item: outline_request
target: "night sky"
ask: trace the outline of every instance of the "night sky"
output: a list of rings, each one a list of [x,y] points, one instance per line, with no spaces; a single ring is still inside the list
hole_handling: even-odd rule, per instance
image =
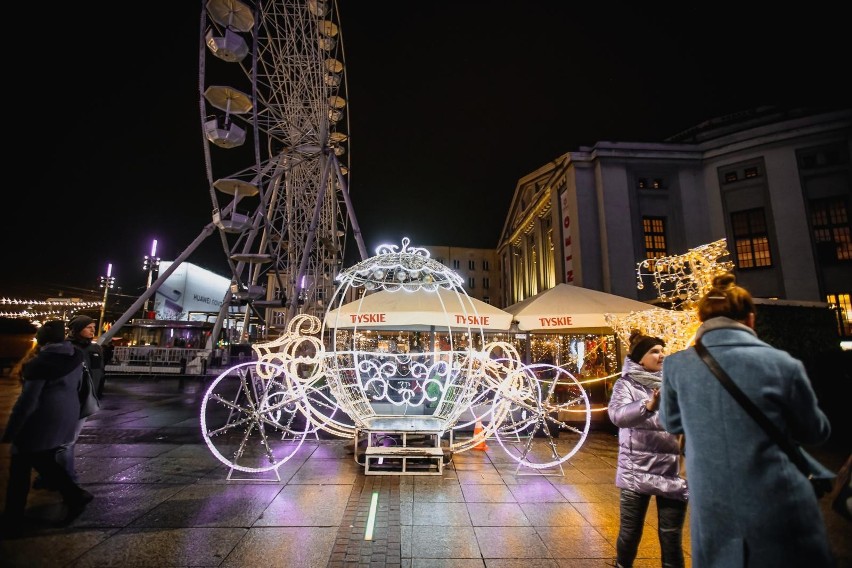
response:
[[[836,106],[849,104],[847,20],[819,2],[784,12],[779,4],[764,4],[764,11],[738,3],[576,3],[562,1],[339,0],[349,88],[351,196],[370,253],[382,242],[398,243],[407,235],[414,244],[495,247],[518,179],[564,153],[601,140],[656,142],[714,117],[766,105]],[[7,52],[4,127],[9,174],[4,187],[3,239],[7,252],[0,282],[0,296],[36,298],[94,290],[109,261],[123,294],[139,296],[146,282],[141,262],[156,237],[164,261],[180,255],[210,220],[211,206],[206,182],[198,98],[200,16],[203,2],[179,1],[118,17],[66,1],[6,18],[27,24],[20,53]],[[224,251],[214,234],[188,260],[226,276]]]

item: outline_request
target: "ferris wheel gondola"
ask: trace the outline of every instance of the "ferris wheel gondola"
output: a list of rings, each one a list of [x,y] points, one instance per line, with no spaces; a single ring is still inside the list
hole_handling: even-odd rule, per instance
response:
[[[205,161],[214,221],[233,272],[234,290],[249,289],[262,291],[258,303],[277,307],[268,326],[283,329],[297,313],[321,316],[333,292],[334,278],[341,268],[347,248],[346,237],[354,232],[359,254],[366,255],[348,195],[349,152],[348,113],[344,59],[336,3],[332,0],[287,0],[271,2],[244,2],[240,0],[209,0],[203,5],[199,87]],[[223,320],[228,308],[224,302],[219,320]]]

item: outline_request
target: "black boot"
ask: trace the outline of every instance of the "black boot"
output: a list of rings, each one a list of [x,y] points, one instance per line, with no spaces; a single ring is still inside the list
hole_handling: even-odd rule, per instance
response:
[[[76,491],[71,496],[64,499],[67,509],[66,515],[59,523],[60,526],[66,526],[74,521],[85,509],[87,505],[94,499],[94,495],[78,486]]]

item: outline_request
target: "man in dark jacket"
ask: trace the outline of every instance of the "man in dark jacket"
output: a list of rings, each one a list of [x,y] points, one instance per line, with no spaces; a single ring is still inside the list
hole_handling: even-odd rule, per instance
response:
[[[102,346],[94,342],[96,331],[96,323],[90,316],[80,315],[72,319],[68,324],[68,340],[84,352],[87,365],[90,370],[98,398],[102,398],[105,372],[104,367],[104,358]]]
[[[93,498],[92,494],[79,487],[57,460],[61,445],[73,437],[79,418],[78,388],[82,377],[82,354],[64,339],[64,322],[51,321],[44,324],[37,333],[38,350],[35,356],[23,364],[21,374],[23,381],[22,391],[13,408],[1,441],[11,443],[11,458],[2,528],[5,537],[22,530],[32,468],[60,490],[68,509],[64,522],[69,522],[78,516]]]
[[[103,355],[101,346],[93,342],[96,326],[94,321],[90,316],[81,315],[74,318],[69,322],[67,340],[83,355],[83,361],[89,367],[93,381],[96,394],[103,388]],[[75,445],[87,418],[78,416],[78,422],[73,435],[61,447],[57,455],[60,464],[64,465],[66,470],[76,483],[78,479],[75,464]],[[35,482],[34,487],[52,489],[51,485],[40,476]]]

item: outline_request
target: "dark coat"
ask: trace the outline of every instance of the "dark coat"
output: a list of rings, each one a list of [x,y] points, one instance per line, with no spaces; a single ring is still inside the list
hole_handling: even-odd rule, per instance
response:
[[[105,366],[104,355],[102,346],[90,340],[72,336],[70,339],[71,343],[84,352],[86,363],[90,370],[92,376],[95,393],[101,393],[105,374]]]
[[[22,390],[13,408],[3,436],[2,442],[12,442],[20,452],[34,452],[52,449],[73,441],[80,414],[78,390],[82,376],[82,354],[68,341],[43,345],[35,358],[23,365],[22,370],[23,385]]]
[[[783,451],[725,389],[699,357],[692,347],[667,357],[664,364],[659,417],[669,432],[686,434],[686,464],[689,477],[691,508],[690,522],[693,565],[700,568],[773,567],[791,566],[830,567],[833,562],[823,519],[812,486]],[[826,441],[830,433],[829,421],[817,405],[817,399],[801,362],[758,339],[750,329],[727,318],[713,318],[702,325],[698,332],[705,346],[740,389],[784,432],[800,443],[812,445]]]

